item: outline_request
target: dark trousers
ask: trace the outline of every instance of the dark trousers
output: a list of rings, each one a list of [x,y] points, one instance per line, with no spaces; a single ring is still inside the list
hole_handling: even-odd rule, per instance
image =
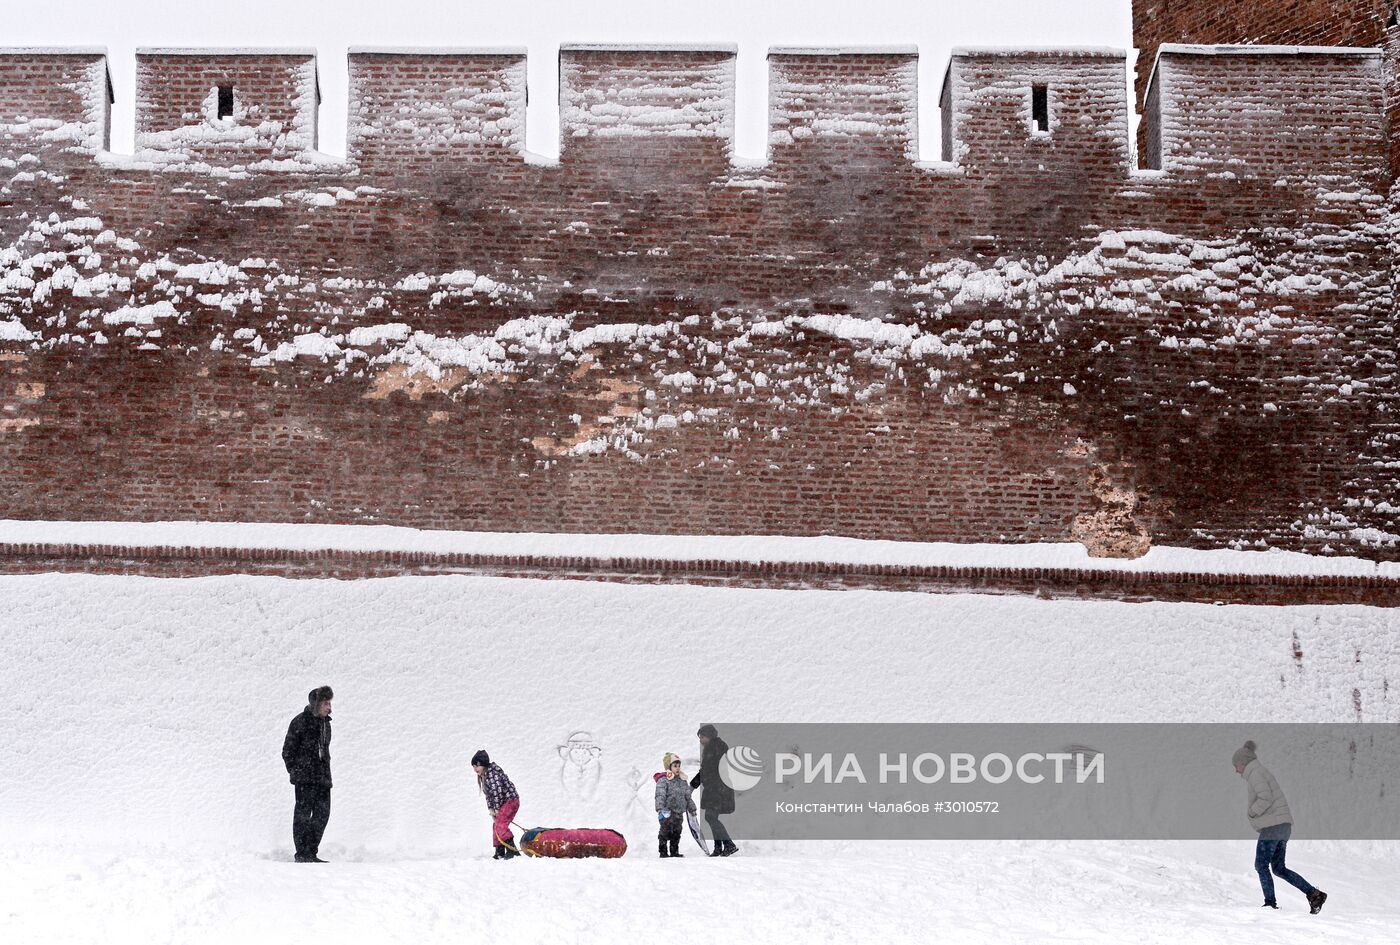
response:
[[[295,788],[295,802],[293,824],[293,837],[297,857],[314,857],[318,855],[319,846],[329,818],[331,789],[330,785],[316,784],[297,784]]]
[[[710,829],[714,844],[717,849],[727,845],[732,845],[733,842],[727,830],[720,821],[718,811],[714,809],[705,809],[705,820]]]
[[[684,815],[672,811],[670,817],[659,821],[658,841],[678,844],[682,834],[682,819]]]
[[[1287,842],[1291,834],[1291,825],[1285,824],[1263,829],[1257,841],[1255,867],[1260,879],[1265,901],[1271,903],[1276,902],[1273,875],[1277,875],[1306,894],[1310,894],[1314,888],[1303,877],[1287,868],[1285,862]]]

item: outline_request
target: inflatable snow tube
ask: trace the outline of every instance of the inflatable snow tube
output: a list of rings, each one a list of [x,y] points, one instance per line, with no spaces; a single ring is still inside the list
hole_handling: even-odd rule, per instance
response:
[[[625,838],[616,830],[602,829],[532,828],[524,832],[519,843],[519,850],[529,856],[557,858],[581,858],[585,857],[612,858],[622,857],[627,848]]]

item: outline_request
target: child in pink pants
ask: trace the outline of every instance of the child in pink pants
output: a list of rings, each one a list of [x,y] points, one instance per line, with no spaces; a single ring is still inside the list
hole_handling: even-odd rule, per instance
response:
[[[520,854],[515,847],[510,826],[519,809],[519,795],[513,784],[500,766],[491,762],[486,750],[477,750],[472,759],[472,765],[477,777],[479,790],[484,794],[488,808],[494,817],[493,832],[494,859],[508,860]]]

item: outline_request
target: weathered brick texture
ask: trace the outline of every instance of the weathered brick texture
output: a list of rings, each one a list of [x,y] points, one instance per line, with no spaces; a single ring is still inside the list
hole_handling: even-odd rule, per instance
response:
[[[0,55],[0,65],[75,75],[42,133],[25,93],[0,94],[0,275],[0,517],[346,522],[496,530],[820,534],[953,541],[1085,541],[1096,553],[1133,555],[1152,542],[1397,555],[1395,354],[1383,60],[1360,54],[1163,55],[1152,97],[1163,170],[1132,168],[1122,54],[964,50],[954,57],[943,92],[951,162],[916,162],[915,56],[909,50],[777,50],[770,59],[770,156],[762,164],[731,159],[735,65],[731,49],[566,47],[561,53],[562,158],[553,164],[523,153],[524,57],[518,50],[353,51],[347,160],[309,152],[314,140],[314,59],[304,54],[149,54],[141,60],[138,155],[95,154],[105,89],[100,57]],[[211,119],[207,103],[225,83],[248,111]],[[1049,130],[1034,129],[1031,89],[1047,86]]]
[[[197,160],[215,163],[290,157],[317,147],[316,110],[319,100],[314,51],[201,53],[177,49],[138,50],[136,61],[136,123],[135,144],[137,152],[167,152],[171,160],[189,154]],[[220,87],[228,90],[232,113],[221,118],[217,110]]]
[[[527,94],[524,50],[505,49],[455,53],[408,53],[395,49],[352,48],[348,60],[350,130],[347,142],[348,158],[367,172],[430,179],[455,164],[468,165],[492,160],[518,162],[524,148]]]
[[[1396,94],[1393,46],[1400,30],[1391,25],[1397,6],[1394,0],[1295,0],[1291,2],[1248,3],[1213,0],[1133,0],[1134,43],[1139,52],[1136,67],[1137,101],[1146,104],[1150,93],[1150,79],[1161,44],[1230,44],[1385,48],[1387,52],[1386,81],[1389,101],[1393,167],[1400,167],[1399,139],[1400,95]],[[1144,156],[1150,152],[1147,123],[1139,126],[1139,145]]]
[[[43,150],[49,161],[60,161],[71,147],[87,153],[110,145],[110,110],[112,95],[105,50],[99,48],[62,50],[16,48],[0,50],[0,150],[4,152],[28,153]]]

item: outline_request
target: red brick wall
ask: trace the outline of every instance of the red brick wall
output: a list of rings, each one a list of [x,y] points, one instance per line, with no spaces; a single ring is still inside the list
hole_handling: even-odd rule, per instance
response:
[[[1217,0],[1133,0],[1134,44],[1138,51],[1136,67],[1137,102],[1145,104],[1149,79],[1156,61],[1158,47],[1163,43],[1379,47],[1387,31],[1386,22],[1395,4],[1389,0],[1296,0],[1284,3],[1221,2]],[[1139,144],[1146,154],[1146,127],[1139,128]]]
[[[441,173],[453,163],[499,160],[519,163],[525,142],[526,75],[524,51],[504,50],[474,54],[408,54],[399,50],[352,50],[348,60],[351,127],[347,148],[350,161],[374,173],[427,178]]]
[[[90,157],[52,175],[0,170],[0,517],[374,522],[463,529],[819,534],[952,541],[1084,540],[1099,552],[1134,553],[1150,541],[1211,547],[1242,544],[1394,556],[1398,522],[1395,364],[1380,70],[1372,59],[1332,56],[1182,57],[1160,84],[1165,172],[1130,169],[1122,59],[1089,53],[960,56],[947,88],[956,165],[912,161],[914,59],[897,51],[858,56],[789,51],[772,56],[770,160],[760,165],[728,160],[733,64],[727,51],[565,49],[562,59],[565,147],[557,166],[519,157],[519,61],[507,55],[352,56],[351,160],[338,165],[304,154],[259,167],[263,139],[229,136],[209,168]],[[192,90],[146,83],[142,114],[186,114]],[[1285,148],[1292,130],[1260,116],[1290,110],[1325,131]],[[1051,132],[1030,133],[1030,87],[1049,86]],[[286,63],[268,60],[269,85],[289,82]]]
[[[110,115],[111,93],[104,54],[99,51],[64,53],[23,50],[0,51],[0,154],[16,157],[39,150],[50,151],[49,160],[60,160],[60,151],[75,146],[85,150],[85,157],[95,149],[107,147],[110,139]]]
[[[1145,120],[1158,136],[1161,160],[1172,166],[1237,172],[1244,166],[1261,175],[1275,171],[1281,174],[1363,176],[1385,144],[1376,121],[1376,91],[1383,84],[1381,54],[1353,56],[1331,54],[1312,56],[1304,69],[1279,70],[1277,56],[1236,51],[1226,54],[1227,64],[1210,61],[1221,57],[1167,52],[1160,57],[1155,81],[1171,88],[1171,101]],[[1339,148],[1336,139],[1353,136],[1366,143],[1364,148]],[[1222,72],[1227,70],[1229,86],[1222,87]]]
[[[136,66],[136,149],[167,152],[192,151],[198,160],[214,164],[287,156],[316,147],[316,106],[319,100],[314,53],[274,54],[187,54],[182,51],[138,51]],[[222,120],[216,115],[217,89],[222,85],[232,87],[234,115]]]
[[[845,166],[884,162],[904,163],[917,156],[917,56],[913,52],[901,50],[838,58],[800,49],[779,49],[769,54],[770,72],[769,118],[771,147],[775,158],[798,161],[821,160],[812,156],[817,151],[840,151],[839,162]]]

